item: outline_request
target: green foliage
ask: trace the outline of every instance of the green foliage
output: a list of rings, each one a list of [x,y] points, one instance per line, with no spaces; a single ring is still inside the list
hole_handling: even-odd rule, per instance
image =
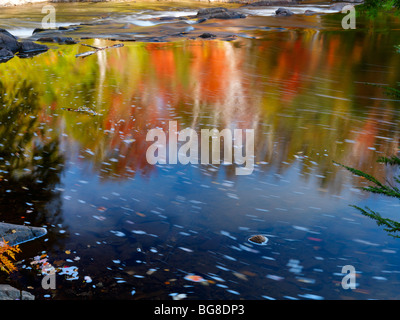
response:
[[[343,167],[352,173],[369,181],[374,184],[366,187],[361,187],[361,189],[372,193],[379,194],[400,199],[400,190],[398,187],[384,184],[374,177],[360,170],[349,167],[338,163],[334,161],[333,162]],[[375,220],[378,226],[385,226],[384,230],[391,236],[398,238],[400,238],[400,223],[396,221],[392,220],[388,218],[383,218],[378,212],[374,211],[367,207],[364,209],[354,205],[350,205],[359,210],[362,214]],[[400,158],[396,156],[388,157],[382,157],[378,159],[378,162],[388,165],[392,166],[396,165],[400,165]],[[396,176],[398,177],[394,177],[394,181],[400,185],[400,175]]]
[[[398,12],[398,9],[400,9],[400,0],[365,0],[364,4],[357,6],[357,12],[360,13],[365,14],[369,17],[371,18],[375,18],[380,14],[390,11],[393,11]]]

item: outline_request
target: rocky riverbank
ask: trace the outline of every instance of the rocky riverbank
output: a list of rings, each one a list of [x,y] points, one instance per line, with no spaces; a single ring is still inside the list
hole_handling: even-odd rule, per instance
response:
[[[197,14],[193,14],[193,11],[187,11],[189,15],[182,15],[185,11],[178,12],[168,11],[168,15],[163,15],[156,11],[152,14],[148,14],[145,21],[138,15],[127,18],[125,14],[120,15],[111,12],[104,17],[85,22],[63,26],[53,29],[35,28],[30,36],[25,36],[23,40],[12,34],[12,30],[0,29],[0,62],[6,62],[15,56],[24,57],[32,56],[46,51],[55,44],[67,45],[75,44],[88,39],[100,39],[118,41],[163,42],[182,40],[207,39],[211,40],[216,39],[227,41],[235,40],[241,37],[254,37],[251,31],[260,30],[270,30],[286,28],[302,28],[305,24],[309,28],[321,28],[321,23],[319,19],[308,20],[305,16],[316,15],[327,13],[340,12],[344,6],[351,2],[337,2],[319,9],[301,5],[298,1],[284,0],[273,1],[269,0],[263,0],[249,4],[227,8],[220,6],[209,7],[197,9]],[[267,15],[258,15],[262,12],[268,11]],[[341,28],[341,25],[336,23],[334,28]],[[351,0],[353,4],[359,0]],[[324,28],[328,27],[325,22]]]

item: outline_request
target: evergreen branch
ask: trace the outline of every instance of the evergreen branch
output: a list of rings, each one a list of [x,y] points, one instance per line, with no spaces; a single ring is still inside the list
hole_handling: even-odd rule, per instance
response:
[[[379,213],[374,211],[367,207],[366,206],[367,211],[355,205],[350,205],[353,207],[359,210],[362,214],[371,218],[375,220],[378,226],[382,225],[387,227],[383,229],[388,232],[390,236],[397,238],[400,238],[400,236],[393,233],[400,232],[400,223],[395,221],[388,218],[383,218]]]

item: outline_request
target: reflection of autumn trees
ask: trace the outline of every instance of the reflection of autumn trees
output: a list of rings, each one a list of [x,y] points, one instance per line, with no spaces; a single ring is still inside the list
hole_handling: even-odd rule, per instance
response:
[[[37,225],[58,222],[60,209],[59,193],[55,189],[59,186],[61,173],[63,169],[64,161],[59,148],[58,135],[53,129],[48,127],[45,119],[41,116],[41,107],[38,92],[34,90],[31,81],[26,80],[19,82],[10,81],[5,82],[3,78],[0,82],[0,139],[0,213],[1,219],[11,223],[21,223],[27,219]]]
[[[394,102],[375,99],[383,96],[380,88],[369,86],[364,82],[388,83],[396,81],[395,72],[390,72],[390,68],[396,68],[399,62],[391,56],[396,53],[388,50],[389,43],[396,43],[393,35],[359,34],[355,32],[319,32],[308,30],[304,32],[269,33],[266,41],[244,40],[239,42],[189,41],[174,43],[127,43],[125,47],[76,60],[73,48],[64,48],[61,53],[52,51],[35,59],[46,64],[46,70],[38,81],[38,86],[43,93],[40,100],[61,115],[55,120],[69,138],[79,142],[84,158],[90,158],[102,172],[101,177],[120,177],[132,175],[139,171],[149,172],[155,168],[148,165],[144,155],[149,144],[145,139],[147,130],[158,127],[167,130],[169,120],[178,120],[179,129],[189,127],[199,130],[203,128],[254,128],[256,133],[256,162],[261,163],[266,173],[270,167],[281,172],[296,162],[302,162],[301,171],[306,179],[312,174],[324,176],[321,180],[321,187],[340,188],[342,177],[330,160],[362,168],[373,166],[368,172],[378,177],[383,174],[375,161],[379,153],[389,155],[397,152],[398,142]],[[7,65],[26,72],[17,71],[25,78],[30,78],[32,66],[16,59]],[[66,111],[81,106],[89,107],[98,112],[96,116]],[[52,111],[44,108],[42,118]],[[384,55],[386,63],[383,67],[381,59]]]

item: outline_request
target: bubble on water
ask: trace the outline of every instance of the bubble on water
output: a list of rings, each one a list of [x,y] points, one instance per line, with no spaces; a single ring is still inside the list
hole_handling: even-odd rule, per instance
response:
[[[229,289],[226,290],[226,291],[236,295],[240,295],[240,293],[236,291]]]
[[[124,233],[120,231],[117,231],[111,230],[109,231],[119,237],[124,237],[126,236],[125,233]]]
[[[316,300],[324,300],[324,298],[320,296],[312,294],[300,294],[297,296],[304,298]]]
[[[280,276],[268,274],[266,277],[269,279],[277,281],[280,281],[284,279],[285,278]]]
[[[233,236],[228,232],[223,230],[220,231],[221,234],[230,238],[234,240],[237,240],[237,238]]]

